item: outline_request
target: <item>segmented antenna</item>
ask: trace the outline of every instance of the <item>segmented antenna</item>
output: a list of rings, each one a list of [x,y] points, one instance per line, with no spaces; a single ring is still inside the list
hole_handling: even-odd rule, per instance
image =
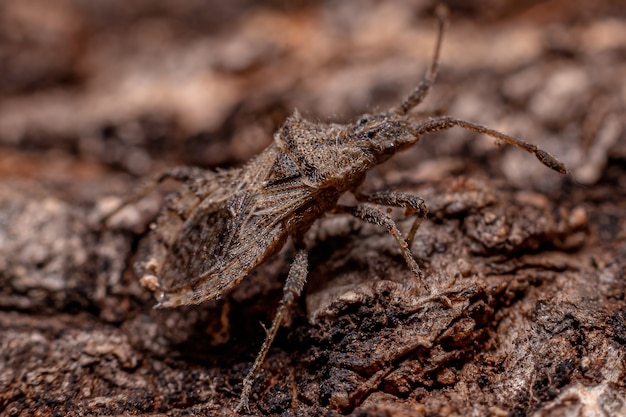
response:
[[[534,154],[539,161],[546,166],[562,174],[566,174],[570,173],[563,163],[554,156],[534,145],[524,141],[478,124],[466,121],[449,116],[442,116],[423,121],[417,122],[410,131],[416,136],[447,129],[457,126],[472,131],[490,136],[499,140],[520,148],[530,153]]]
[[[420,83],[403,102],[399,107],[393,109],[392,112],[401,115],[405,115],[412,109],[419,105],[428,94],[437,77],[440,54],[446,24],[448,19],[449,11],[447,7],[440,4],[437,8],[436,12],[438,19],[438,34],[433,57],[429,68],[426,74]]]

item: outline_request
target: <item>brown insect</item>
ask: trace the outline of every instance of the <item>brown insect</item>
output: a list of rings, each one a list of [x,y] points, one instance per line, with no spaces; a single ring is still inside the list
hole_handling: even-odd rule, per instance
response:
[[[316,123],[304,120],[298,112],[294,113],[274,135],[274,142],[259,155],[240,168],[217,172],[185,167],[165,171],[140,192],[107,215],[107,220],[125,206],[141,199],[167,178],[182,182],[182,188],[170,197],[141,248],[137,269],[141,284],[155,293],[159,308],[195,304],[218,299],[230,291],[255,268],[282,248],[289,237],[293,240],[296,253],[285,284],[282,300],[259,353],[245,380],[237,410],[247,409],[253,383],[279,327],[293,301],[298,298],[306,282],[308,265],[304,236],[315,221],[328,212],[350,214],[364,221],[386,227],[395,239],[410,270],[416,275],[426,291],[430,291],[410,250],[412,240],[427,211],[422,199],[414,195],[392,191],[382,191],[371,194],[360,193],[359,188],[370,169],[417,143],[421,135],[457,126],[490,136],[534,154],[543,164],[563,175],[569,171],[553,156],[534,145],[482,126],[448,116],[417,120],[408,113],[426,97],[435,80],[447,12],[442,8],[438,11],[439,31],[432,62],[423,80],[399,106],[383,113],[362,116],[358,121],[344,125]],[[417,217],[405,240],[389,215],[368,203],[405,209]],[[350,206],[338,204],[339,196],[350,191],[361,204]]]

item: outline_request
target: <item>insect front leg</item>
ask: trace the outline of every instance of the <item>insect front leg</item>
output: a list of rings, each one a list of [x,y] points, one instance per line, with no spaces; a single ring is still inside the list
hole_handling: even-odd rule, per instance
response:
[[[392,207],[406,208],[405,216],[416,214],[416,217],[408,234],[406,240],[410,249],[417,231],[423,220],[426,218],[428,211],[424,201],[421,197],[407,193],[395,191],[380,191],[368,194],[357,191],[353,194],[358,201]]]
[[[270,328],[267,332],[265,340],[258,354],[252,367],[243,382],[243,387],[239,403],[235,409],[236,413],[243,409],[249,413],[249,397],[251,393],[254,381],[274,339],[281,324],[288,313],[291,305],[300,295],[306,282],[308,271],[308,254],[305,248],[301,248],[297,252],[290,268],[288,276],[283,289],[283,296],[273,320]]]
[[[427,292],[430,292],[430,288],[424,280],[422,274],[418,265],[409,248],[407,241],[403,238],[401,233],[393,219],[379,209],[365,204],[360,204],[356,206],[337,205],[334,210],[335,213],[345,213],[350,214],[366,222],[386,227],[389,232],[396,240],[400,248],[401,253],[410,270],[414,273],[419,280],[421,285],[425,288]]]
[[[102,218],[100,222],[104,225],[114,216],[127,206],[136,203],[154,191],[160,184],[169,179],[181,182],[186,182],[190,180],[201,179],[206,179],[214,174],[209,171],[194,167],[181,166],[165,170],[152,180],[143,186],[136,192],[125,200],[117,207]]]

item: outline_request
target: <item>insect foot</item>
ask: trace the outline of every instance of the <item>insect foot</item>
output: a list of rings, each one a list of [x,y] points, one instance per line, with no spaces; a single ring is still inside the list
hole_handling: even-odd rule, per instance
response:
[[[409,112],[423,101],[435,80],[446,19],[446,12],[440,8],[438,15],[438,36],[432,61],[422,81],[400,105],[382,113],[362,116],[356,122],[343,125],[311,122],[294,112],[275,134],[271,145],[241,168],[215,172],[192,168],[176,168],[163,173],[110,214],[108,219],[124,206],[138,201],[168,178],[182,183],[179,190],[170,196],[140,247],[136,271],[144,286],[156,294],[159,308],[195,304],[222,298],[254,269],[283,247],[290,238],[297,250],[285,284],[282,299],[260,351],[244,381],[237,411],[249,411],[249,402],[255,380],[279,328],[306,283],[308,259],[303,237],[316,220],[326,214],[348,214],[364,221],[385,227],[395,240],[406,263],[421,284],[424,295],[433,297],[410,250],[410,246],[427,211],[423,199],[413,195],[390,191],[362,194],[359,189],[368,171],[397,153],[416,144],[422,135],[456,126],[490,136],[534,154],[544,165],[562,174],[569,172],[558,159],[534,145],[477,124],[446,116],[418,120]],[[404,208],[416,218],[406,238],[389,215],[372,205]],[[338,199],[346,192],[351,192],[360,203],[355,206],[338,205]]]

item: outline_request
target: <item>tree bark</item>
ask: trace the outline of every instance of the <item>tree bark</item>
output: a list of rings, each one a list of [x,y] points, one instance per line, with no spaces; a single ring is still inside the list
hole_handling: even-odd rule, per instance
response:
[[[266,334],[260,323],[271,323],[294,252],[290,244],[258,268],[222,301],[162,311],[132,273],[136,249],[173,183],[125,210],[107,228],[97,220],[156,171],[179,164],[226,168],[239,165],[267,146],[285,117],[297,107],[308,119],[343,122],[398,104],[419,81],[431,55],[436,33],[431,3],[281,3],[159,2],[149,5],[110,2],[98,9],[66,0],[32,2],[30,15],[18,3],[1,5],[0,55],[8,58],[0,79],[0,415],[232,415],[243,380]],[[307,288],[274,342],[252,392],[253,415],[383,415],[626,416],[626,155],[624,98],[618,87],[626,70],[623,8],[606,0],[583,10],[572,4],[523,2],[451,4],[451,22],[444,40],[441,73],[432,93],[419,111],[448,114],[495,128],[542,146],[563,160],[574,175],[561,178],[518,149],[498,148],[485,139],[459,129],[423,137],[420,143],[369,174],[363,191],[398,190],[423,196],[430,212],[411,247],[436,298],[423,294],[387,231],[342,215],[326,215],[308,233],[309,273]],[[413,221],[396,209],[391,214],[405,233]]]

